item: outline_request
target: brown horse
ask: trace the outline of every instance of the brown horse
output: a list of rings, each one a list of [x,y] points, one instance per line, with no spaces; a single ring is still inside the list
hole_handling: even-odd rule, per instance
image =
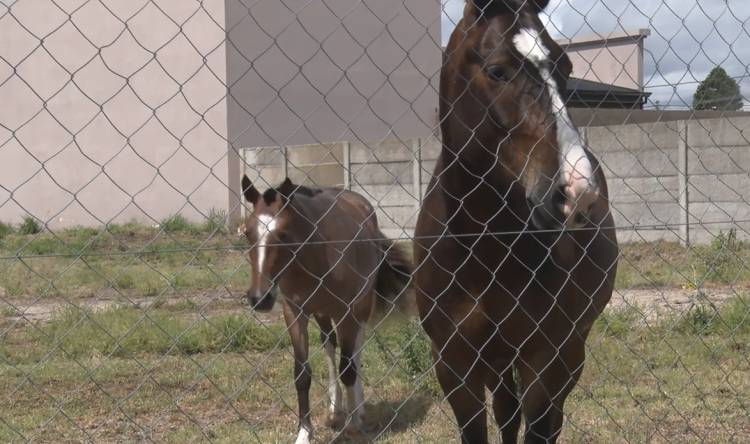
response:
[[[415,248],[417,301],[424,328],[431,339],[437,377],[457,419],[463,443],[487,443],[485,389],[491,391],[493,412],[504,442],[516,442],[522,416],[525,421],[525,442],[555,442],[562,428],[564,400],[578,381],[585,361],[585,337],[612,295],[618,252],[605,177],[567,113],[561,95],[572,64],[545,29],[538,16],[548,0],[467,1],[463,17],[450,38],[440,79],[440,111],[443,148],[417,222]]]
[[[356,193],[335,188],[315,189],[295,185],[287,178],[279,187],[270,189],[261,194],[246,176],[241,180],[244,195],[254,209],[241,228],[251,245],[249,254],[252,271],[251,285],[246,298],[255,310],[268,312],[274,305],[278,288],[283,294],[283,312],[294,349],[294,374],[299,410],[298,444],[311,442],[313,429],[310,416],[309,397],[311,370],[308,360],[308,319],[313,316],[319,326],[328,364],[330,409],[329,426],[340,427],[345,420],[347,434],[359,434],[363,419],[364,405],[360,360],[365,324],[375,315],[396,309],[408,313],[410,304],[406,290],[411,278],[412,267],[401,251],[383,236],[378,227],[374,210],[365,198]],[[342,408],[341,391],[337,381],[339,376],[346,389],[346,413]],[[336,337],[341,348],[341,356],[337,372],[335,363]]]

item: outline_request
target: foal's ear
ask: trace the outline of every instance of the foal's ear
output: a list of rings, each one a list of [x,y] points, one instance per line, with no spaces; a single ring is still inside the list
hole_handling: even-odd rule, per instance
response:
[[[296,189],[296,185],[293,184],[289,177],[286,177],[284,181],[281,183],[277,189],[281,194],[283,196],[288,199],[293,194]]]
[[[254,205],[257,204],[260,194],[257,190],[253,185],[247,175],[243,175],[242,182],[242,190],[246,200]]]

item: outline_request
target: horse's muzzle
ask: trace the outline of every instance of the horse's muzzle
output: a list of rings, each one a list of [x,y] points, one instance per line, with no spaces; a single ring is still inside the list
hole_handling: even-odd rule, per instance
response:
[[[531,215],[530,219],[533,229],[545,231],[577,228],[587,225],[591,219],[591,213],[599,195],[598,187],[593,186],[580,190],[573,190],[569,187],[560,185],[551,190],[544,190],[544,193],[531,193],[527,198],[527,202]]]
[[[275,287],[272,287],[264,293],[260,292],[254,292],[248,291],[243,301],[247,305],[254,310],[260,312],[267,312],[273,309],[276,298],[276,291]]]

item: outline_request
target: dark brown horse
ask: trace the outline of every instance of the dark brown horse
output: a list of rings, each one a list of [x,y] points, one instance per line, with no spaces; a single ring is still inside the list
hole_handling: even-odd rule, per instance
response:
[[[253,206],[253,210],[241,228],[252,246],[249,253],[252,273],[247,299],[255,310],[268,311],[274,306],[278,288],[283,294],[283,312],[294,349],[294,375],[299,407],[299,427],[296,443],[303,444],[311,441],[313,428],[310,416],[309,397],[311,370],[308,360],[308,319],[313,317],[320,327],[329,370],[330,426],[339,428],[345,420],[347,434],[359,434],[363,419],[364,403],[360,363],[365,326],[372,316],[396,309],[407,313],[414,293],[406,291],[413,269],[401,251],[383,236],[379,229],[374,210],[365,198],[356,193],[336,188],[315,189],[294,185],[288,178],[278,187],[259,193],[246,176],[242,180],[243,194]],[[347,391],[346,409],[344,413],[338,381],[339,376]],[[340,363],[336,371],[335,354],[337,339],[341,349]]]
[[[567,113],[561,94],[571,71],[571,62],[544,28],[538,16],[548,0],[467,1],[463,18],[450,37],[440,81],[440,111],[443,148],[418,219],[415,244],[417,301],[424,328],[432,340],[437,377],[457,419],[463,443],[487,443],[485,389],[491,391],[493,412],[504,442],[516,442],[522,416],[525,421],[525,442],[555,442],[562,428],[564,401],[578,380],[585,362],[585,340],[593,323],[611,297],[619,250],[609,209],[605,177]]]

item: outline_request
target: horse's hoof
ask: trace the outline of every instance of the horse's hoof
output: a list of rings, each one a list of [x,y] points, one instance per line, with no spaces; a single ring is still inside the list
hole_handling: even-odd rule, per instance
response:
[[[325,421],[325,425],[330,428],[335,430],[339,430],[343,428],[346,421],[346,414],[343,412],[336,412],[334,413],[330,413]]]

